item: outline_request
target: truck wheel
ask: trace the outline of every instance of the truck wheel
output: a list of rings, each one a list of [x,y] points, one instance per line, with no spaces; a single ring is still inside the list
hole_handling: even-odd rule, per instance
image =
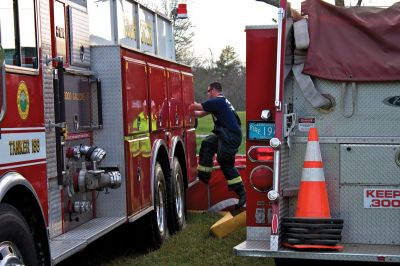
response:
[[[171,177],[167,182],[168,196],[168,219],[170,232],[173,233],[180,231],[184,227],[186,222],[185,211],[185,189],[183,179],[183,175],[181,166],[177,157],[174,157],[173,162],[172,168]]]
[[[157,162],[155,167],[154,190],[154,211],[152,212],[150,217],[151,221],[152,230],[151,231],[152,236],[151,240],[150,247],[154,249],[158,249],[166,239],[168,231],[167,224],[167,207],[166,186],[165,182],[164,175],[161,165]]]
[[[33,238],[28,225],[18,210],[12,206],[8,204],[1,203],[0,206],[0,265],[38,265],[39,263]]]

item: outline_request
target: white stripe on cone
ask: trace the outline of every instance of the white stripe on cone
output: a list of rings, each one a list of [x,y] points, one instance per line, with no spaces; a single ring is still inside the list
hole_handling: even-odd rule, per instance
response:
[[[308,141],[306,149],[305,160],[303,161],[322,161],[320,150],[319,142],[317,141]]]
[[[301,181],[312,181],[316,182],[319,181],[325,181],[324,172],[322,168],[303,168]]]

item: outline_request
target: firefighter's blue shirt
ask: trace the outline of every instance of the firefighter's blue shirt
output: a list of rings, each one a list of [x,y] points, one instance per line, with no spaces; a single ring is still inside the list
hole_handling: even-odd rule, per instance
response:
[[[240,125],[240,121],[233,106],[224,96],[220,95],[220,96],[213,98],[209,99],[202,103],[202,108],[203,106],[204,111],[211,113],[213,117],[216,128],[222,126],[230,130],[235,131],[241,131]]]

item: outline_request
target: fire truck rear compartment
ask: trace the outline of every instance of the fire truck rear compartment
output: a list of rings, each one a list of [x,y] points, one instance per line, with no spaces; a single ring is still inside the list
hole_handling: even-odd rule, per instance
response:
[[[289,76],[285,83],[285,102],[291,104],[298,121],[293,133],[290,137],[290,150],[286,139],[282,146],[282,152],[280,188],[283,196],[280,200],[280,217],[294,217],[298,191],[304,159],[307,137],[306,124],[299,124],[299,120],[311,118],[318,129],[321,152],[332,218],[344,219],[341,245],[345,246],[341,252],[313,251],[304,252],[280,247],[277,252],[270,250],[270,228],[247,227],[247,240],[234,248],[237,255],[328,260],[359,261],[377,261],[400,262],[400,234],[399,227],[400,213],[396,207],[400,198],[397,194],[400,188],[399,181],[400,168],[399,164],[400,140],[398,136],[398,117],[397,108],[384,103],[387,98],[398,94],[399,83],[392,82],[380,83],[368,82],[356,84],[355,94],[351,92],[354,88],[350,86],[344,91],[342,83],[319,79],[313,80],[317,88],[322,94],[330,94],[335,98],[336,106],[329,112],[321,112],[313,108],[304,97],[295,80]],[[372,196],[383,199],[370,204],[366,197],[367,192]],[[280,229],[280,240],[283,236]],[[347,117],[353,110],[353,115]]]
[[[364,206],[364,189],[389,190],[399,189],[399,176],[400,168],[396,161],[400,148],[398,134],[398,116],[395,107],[384,104],[384,99],[397,94],[399,83],[356,83],[356,94],[348,93],[343,95],[342,83],[315,79],[316,87],[324,94],[330,94],[335,98],[337,105],[334,110],[328,113],[320,112],[311,107],[302,94],[296,82],[291,82],[293,91],[287,90],[288,96],[293,98],[293,110],[297,115],[298,119],[305,118],[314,118],[319,132],[321,151],[332,217],[344,219],[343,238],[342,243],[375,244],[400,244],[400,232],[398,228],[400,217],[400,213],[395,209],[382,206],[375,208]],[[304,158],[307,132],[300,131],[302,127],[299,123],[293,139],[293,147],[288,157],[289,173],[287,187],[298,187]],[[294,215],[296,196],[288,199],[288,215]],[[354,114],[348,119],[344,113],[348,114],[349,110],[354,108]],[[382,216],[391,217],[390,219],[381,219]],[[392,197],[393,201],[400,198]],[[285,189],[284,182],[281,187]],[[349,86],[348,90],[354,90]]]

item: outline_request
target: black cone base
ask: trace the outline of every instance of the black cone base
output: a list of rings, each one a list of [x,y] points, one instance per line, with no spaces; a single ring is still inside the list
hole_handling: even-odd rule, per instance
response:
[[[319,218],[302,218],[288,217],[283,219],[282,225],[283,231],[284,243],[292,245],[317,245],[334,246],[338,244],[342,238],[341,234],[343,226],[343,219]]]

